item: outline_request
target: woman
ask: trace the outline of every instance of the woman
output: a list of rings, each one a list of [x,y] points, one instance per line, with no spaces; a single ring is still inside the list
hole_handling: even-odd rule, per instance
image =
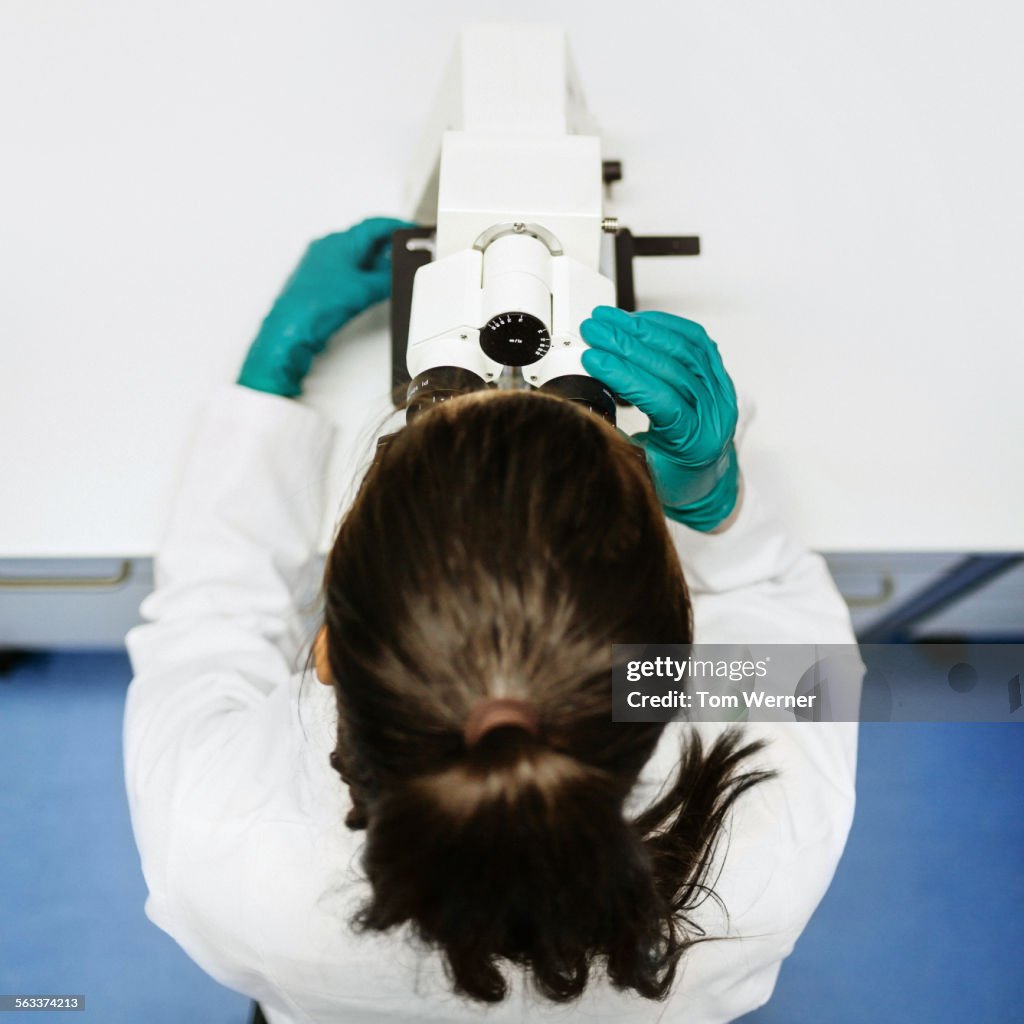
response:
[[[488,392],[465,395],[430,409],[382,446],[337,534],[323,577],[324,619],[311,652],[322,687],[302,687],[295,670],[305,643],[299,610],[313,586],[330,428],[318,414],[294,401],[313,358],[342,324],[389,292],[387,238],[399,222],[376,218],[313,245],[268,315],[239,376],[204,412],[158,557],[156,588],[127,642],[134,669],[125,722],[126,775],[133,823],[149,891],[146,912],[216,979],[259,1000],[270,1022],[436,1020],[726,1021],[766,1001],[780,966],[830,882],[852,818],[856,726],[841,724],[747,726],[615,723],[611,718],[610,646],[613,642],[852,643],[849,618],[821,560],[786,535],[739,476],[735,454],[736,400],[716,347],[698,325],[663,313],[629,314],[601,307],[582,326],[586,369],[650,416],[651,430],[630,440],[585,409],[543,394]]]

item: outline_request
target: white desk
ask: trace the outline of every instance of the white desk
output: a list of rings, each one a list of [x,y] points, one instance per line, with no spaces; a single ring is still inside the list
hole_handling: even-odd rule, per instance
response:
[[[608,211],[637,233],[699,233],[705,250],[701,258],[640,262],[636,286],[642,306],[684,313],[708,326],[738,384],[758,400],[743,462],[813,547],[836,552],[994,551],[1024,548],[1022,257],[1024,155],[1016,100],[1024,87],[1017,49],[1022,14],[1011,3],[891,5],[874,0],[854,6],[636,3],[611,32],[585,3],[541,4],[517,4],[517,17],[550,17],[567,24],[579,74],[606,138],[606,156],[625,162]],[[147,557],[154,549],[168,485],[196,404],[213,384],[232,379],[258,322],[308,239],[372,213],[400,214],[404,169],[459,23],[481,16],[474,1],[365,7],[303,0],[266,11],[246,5],[21,4],[0,13],[0,89],[7,98],[1,247],[0,372],[0,559]],[[388,363],[384,313],[378,310],[352,326],[309,384],[310,400],[350,424],[341,455],[373,412],[386,410]]]

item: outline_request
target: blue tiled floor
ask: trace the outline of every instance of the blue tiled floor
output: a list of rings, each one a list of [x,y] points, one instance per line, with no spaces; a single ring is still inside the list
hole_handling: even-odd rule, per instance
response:
[[[863,1022],[898,1022],[908,1024],[1012,1024],[1024,1019],[1024,724],[894,724],[878,723],[861,725],[857,813],[847,848],[830,890],[783,969],[774,996],[767,1006],[743,1019],[745,1024],[851,1024]]]
[[[848,849],[831,890],[784,969],[775,995],[767,1007],[745,1019],[750,1024],[918,1024],[1008,1024],[1024,1020],[1024,870],[1024,728],[1007,725],[870,725],[862,727],[858,813]],[[86,994],[88,1009],[74,1021],[110,1024],[243,1024],[248,1001],[211,981],[143,915],[144,889],[131,836],[121,780],[120,718],[129,669],[123,653],[39,655],[0,682],[0,993],[58,991]],[[34,1013],[35,1024],[69,1020],[65,1014]]]
[[[171,940],[148,921],[143,912],[145,889],[132,837],[122,782],[121,719],[130,670],[124,653],[39,655],[0,681],[0,993],[73,993],[86,995],[85,1013],[32,1012],[31,1022],[126,1024],[242,1024],[247,1020],[248,1001],[206,977]]]

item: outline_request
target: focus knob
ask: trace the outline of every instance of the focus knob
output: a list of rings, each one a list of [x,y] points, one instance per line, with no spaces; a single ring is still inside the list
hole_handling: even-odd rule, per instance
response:
[[[480,345],[486,355],[497,362],[508,366],[519,367],[531,364],[542,358],[551,346],[550,334],[543,322],[531,314],[520,312],[508,312],[497,315],[487,322],[480,332]]]

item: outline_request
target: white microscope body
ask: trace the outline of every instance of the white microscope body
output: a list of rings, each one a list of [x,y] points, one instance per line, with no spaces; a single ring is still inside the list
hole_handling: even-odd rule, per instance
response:
[[[538,24],[492,23],[464,27],[414,161],[406,199],[418,224],[436,224],[435,237],[404,240],[409,248],[429,251],[432,259],[415,270],[406,349],[411,395],[442,381],[437,368],[460,368],[480,379],[480,386],[557,388],[564,379],[585,378],[583,388],[615,420],[612,394],[584,373],[580,359],[584,346],[578,327],[596,305],[616,303],[616,285],[602,269],[604,215],[602,205],[604,186],[600,140],[586,111],[561,26]]]

